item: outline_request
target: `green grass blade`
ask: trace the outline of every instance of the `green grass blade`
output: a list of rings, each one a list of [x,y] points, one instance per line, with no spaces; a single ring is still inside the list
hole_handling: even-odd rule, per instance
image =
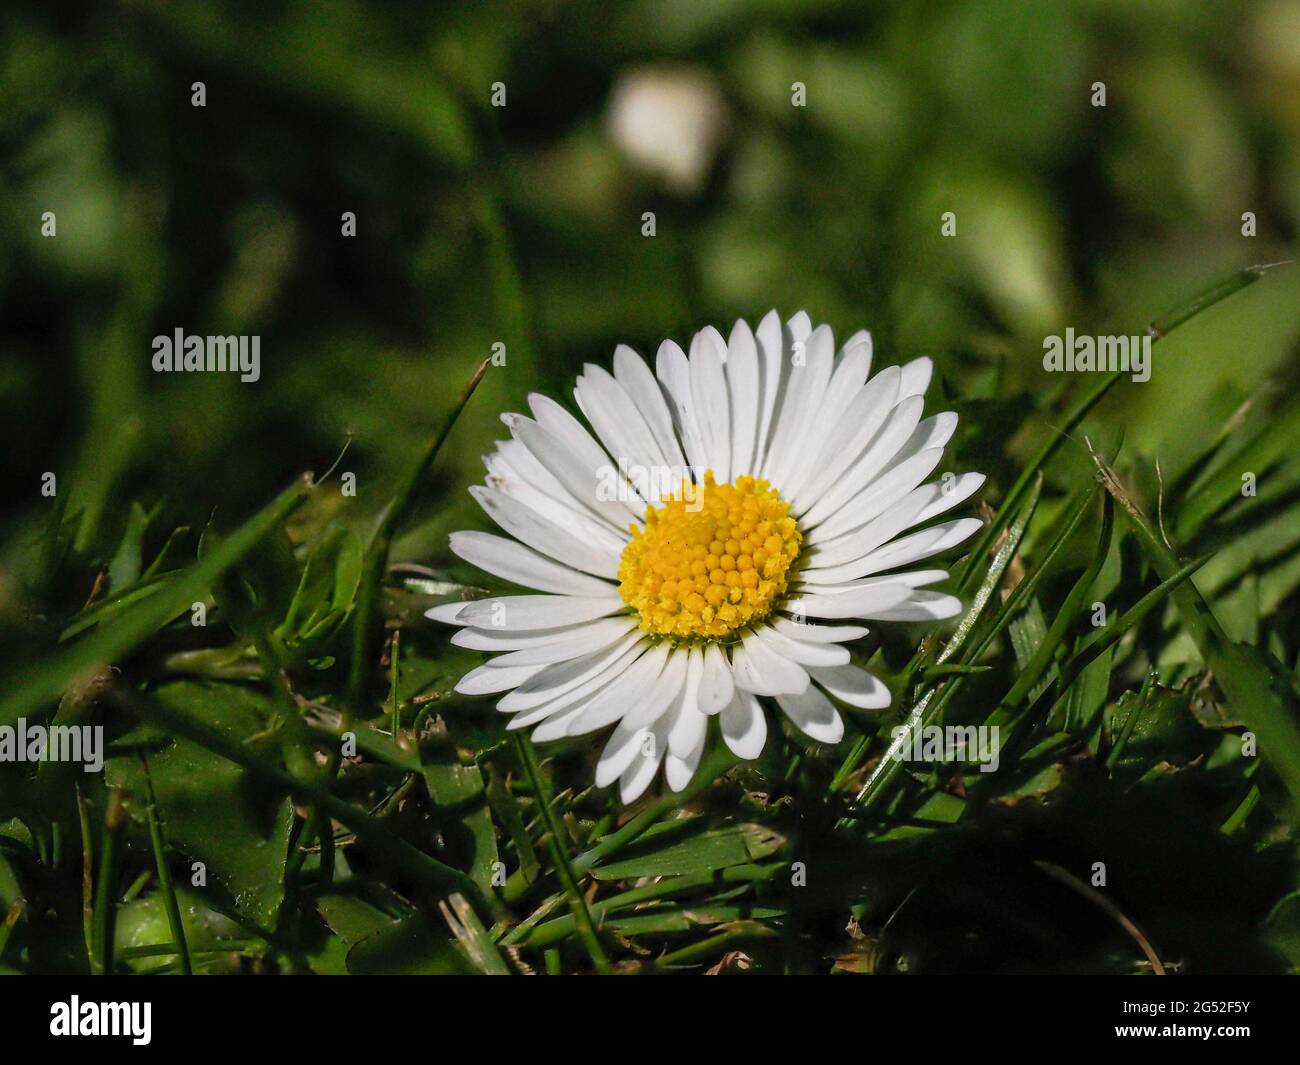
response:
[[[1258,751],[1275,770],[1290,794],[1293,811],[1300,813],[1300,712],[1293,686],[1285,679],[1275,676],[1257,649],[1230,641],[1192,580],[1178,582],[1171,594],[1180,617],[1232,707],[1258,739]],[[1138,536],[1138,540],[1159,575],[1169,581],[1183,568],[1172,546],[1162,537],[1104,460],[1094,454],[1094,459],[1108,493],[1121,505]]]
[[[132,651],[157,631],[206,595],[212,583],[240,561],[262,538],[279,527],[308,496],[313,486],[310,476],[306,475],[228,537],[208,556],[152,596],[126,610],[110,625],[101,627],[94,634],[40,661],[0,702],[0,724],[8,724],[53,700],[79,677]]]
[[[169,925],[180,962],[181,971],[185,975],[193,975],[192,961],[169,864],[166,857],[166,847],[152,779],[145,754],[141,751],[140,759],[146,790],[146,815],[160,888],[166,907]]]
[[[1052,437],[1043,445],[1013,484],[993,518],[975,546],[959,583],[959,591],[968,588],[975,578],[973,560],[986,554],[1033,481],[1052,459],[1074,429],[1123,375],[1117,370],[1100,379],[1070,410]],[[1213,284],[1187,301],[1148,324],[1146,332],[1153,338],[1153,344],[1193,318],[1257,281],[1271,270],[1290,263],[1276,263],[1251,266]]]
[[[458,419],[489,367],[491,360],[485,360],[475,372],[418,461],[409,469],[394,498],[381,514],[367,548],[361,579],[357,592],[353,617],[353,637],[347,700],[344,715],[355,715],[362,706],[375,656],[374,651],[378,641],[374,615],[393,537],[409,517],[432,466]]]
[[[603,974],[609,972],[609,963],[590,913],[578,885],[574,872],[564,848],[564,836],[552,806],[553,801],[544,784],[530,738],[518,731],[512,736],[526,775],[532,786],[546,831],[556,873],[568,898],[579,936],[597,971]]]

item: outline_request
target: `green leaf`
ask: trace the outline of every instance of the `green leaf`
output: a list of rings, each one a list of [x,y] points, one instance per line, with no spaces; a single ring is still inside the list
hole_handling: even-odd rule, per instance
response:
[[[188,859],[205,863],[209,886],[215,882],[227,891],[238,911],[254,925],[267,930],[272,924],[283,897],[283,878],[294,811],[287,793],[189,740],[178,737],[170,748],[149,757],[159,809],[169,845]],[[155,693],[160,704],[196,713],[222,735],[241,743],[264,729],[270,704],[257,693],[235,685],[209,685],[187,681],[165,685]],[[114,770],[134,796],[145,795],[142,773],[134,759],[114,760]]]
[[[1266,943],[1289,963],[1293,971],[1300,971],[1300,892],[1294,892],[1281,899],[1268,916],[1263,925],[1264,936]]]
[[[144,536],[151,522],[158,512],[158,506],[147,512],[139,503],[132,501],[125,531],[109,566],[109,593],[118,592],[134,583],[140,575],[142,567],[142,548]]]
[[[443,736],[430,739],[421,744],[421,770],[434,805],[449,812],[441,829],[449,845],[468,854],[467,864],[471,876],[487,893],[491,893],[494,867],[499,860],[495,829],[487,801],[482,773],[477,765],[461,765],[451,742]]]
[[[1068,687],[1062,726],[1067,732],[1087,732],[1104,706],[1109,691],[1114,648],[1107,649],[1081,670],[1079,674]]]
[[[137,972],[153,970],[161,966],[171,968],[178,965],[164,897],[155,892],[119,906],[115,931],[115,955]],[[202,889],[177,887],[177,895],[187,943],[191,952],[197,955],[218,951],[243,951],[251,946],[259,951],[265,950],[263,941],[251,937],[240,924],[211,906]],[[201,959],[197,967],[203,970]]]
[[[1117,764],[1145,767],[1155,760],[1181,763],[1189,760],[1217,741],[1200,726],[1190,709],[1191,687],[1175,691],[1155,684],[1144,700],[1138,692],[1126,691],[1116,703],[1107,707],[1103,716],[1103,735],[1112,747],[1123,738],[1123,751]]]
[[[966,811],[966,802],[958,796],[945,791],[937,790],[929,793],[913,815],[916,822],[928,822],[932,824],[906,824],[894,828],[878,837],[882,841],[893,841],[911,838],[932,832],[938,827],[956,823]]]
[[[124,612],[134,604],[141,603],[178,582],[184,575],[173,571],[142,578],[131,585],[83,610],[60,632],[60,642],[65,642],[90,629],[109,621],[116,623]]]
[[[283,528],[275,528],[259,541],[238,564],[213,581],[211,591],[225,622],[239,635],[246,638],[262,637],[285,614],[299,579],[299,571],[288,536]],[[209,525],[202,533],[198,551],[200,561],[208,557],[222,541],[222,535]]]
[[[306,652],[317,646],[335,632],[345,619],[352,606],[360,579],[364,550],[359,538],[345,528],[335,525],[315,545],[309,554],[298,585],[283,621],[276,630],[290,650]]]
[[[442,930],[422,915],[415,915],[390,924],[363,940],[350,950],[347,957],[348,971],[355,975],[432,975],[465,973],[471,971]]]
[[[663,831],[651,830],[635,847],[630,847],[621,860],[595,867],[590,874],[599,880],[610,880],[700,873],[758,861],[776,852],[785,845],[785,837],[768,827],[752,822],[712,829],[693,830],[687,838],[665,844],[656,842],[659,836],[676,828],[673,824],[662,826]]]
[[[10,863],[0,850],[0,914],[7,910],[14,901],[21,893],[21,888],[17,877]]]
[[[318,895],[316,902],[321,917],[345,947],[346,971],[353,974],[438,974],[470,971],[444,932],[426,917],[406,909],[396,913],[386,913],[354,891],[341,887]]]

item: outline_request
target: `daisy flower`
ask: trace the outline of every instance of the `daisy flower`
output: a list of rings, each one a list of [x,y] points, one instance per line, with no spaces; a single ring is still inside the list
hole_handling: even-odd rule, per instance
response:
[[[785,323],[772,311],[754,328],[738,320],[727,339],[711,326],[695,334],[688,354],[670,339],[659,346],[654,369],[626,345],[615,349],[613,372],[589,363],[576,383],[575,400],[587,424],[546,395],[530,395],[531,416],[504,414],[510,435],[486,461],[488,477],[470,491],[506,537],[471,530],[450,536],[455,554],[498,578],[537,592],[446,604],[428,611],[430,618],[459,626],[453,644],[498,655],[461,678],[455,690],[466,695],[496,695],[512,729],[531,728],[536,742],[582,735],[613,727],[595,771],[599,787],[618,782],[624,803],[640,797],[662,766],[670,788],[684,789],[699,764],[714,715],[723,740],[739,758],[754,759],[766,743],[769,709],[777,709],[817,744],[836,744],[845,732],[837,703],[870,711],[889,706],[889,691],[879,679],[851,662],[846,644],[867,634],[863,621],[934,622],[960,612],[957,598],[926,588],[947,578],[945,570],[907,568],[960,544],[981,526],[975,518],[930,522],[968,498],[984,481],[982,474],[947,475],[928,483],[958,422],[953,412],[921,417],[933,364],[924,358],[871,375],[871,334],[857,332],[837,351],[831,330],[800,312]]]

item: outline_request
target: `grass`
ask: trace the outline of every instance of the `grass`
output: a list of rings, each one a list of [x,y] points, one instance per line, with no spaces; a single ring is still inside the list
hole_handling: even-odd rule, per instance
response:
[[[969,609],[940,633],[888,632],[859,641],[854,654],[890,681],[898,699],[885,715],[852,714],[853,733],[836,749],[813,747],[787,731],[756,764],[739,764],[716,742],[691,787],[626,809],[589,785],[591,748],[581,741],[542,748],[505,736],[490,709],[458,699],[450,685],[477,657],[452,647],[418,615],[425,603],[474,592],[390,565],[391,544],[430,487],[429,471],[485,371],[482,366],[357,551],[326,522],[306,537],[293,517],[328,487],[308,474],[185,566],[161,533],[166,559],[146,557],[139,537],[114,546],[136,577],[53,624],[50,650],[7,686],[0,716],[103,723],[112,741],[103,778],[36,773],[36,787],[0,790],[0,899],[6,912],[1,965],[15,971],[622,972],[745,968],[776,972],[1045,967],[1114,972],[1296,965],[1294,831],[1300,788],[1300,728],[1292,576],[1267,614],[1238,585],[1263,578],[1259,560],[1206,594],[1195,581],[1219,553],[1184,551],[1266,532],[1300,516],[1289,472],[1261,499],[1226,492],[1244,456],[1255,471],[1282,471],[1294,426],[1255,408],[1206,443],[1191,490],[1143,498],[1131,484],[1150,472],[1092,443],[1087,418],[1099,416],[1118,374],[1087,387],[1006,489],[985,491],[989,525],[951,578]],[[998,724],[1003,736],[1002,768],[987,776],[970,764],[915,766],[888,756],[928,724]],[[95,554],[47,550],[33,587],[92,578]],[[1241,272],[1151,329],[1161,338],[1262,276]],[[1206,910],[1202,882],[1225,847],[1240,865],[1232,892]],[[979,943],[953,948],[952,927],[980,921]],[[79,516],[59,513],[50,538],[73,536]],[[1292,548],[1286,540],[1268,565],[1286,568]],[[194,602],[206,605],[207,625],[192,625]],[[1061,461],[1086,444],[1088,463]],[[85,919],[64,901],[85,896]]]
[[[1285,4],[1031,5],[989,0],[898,5],[732,3],[721,20],[678,0],[633,3],[615,17],[593,0],[523,1],[515,20],[493,5],[288,7],[139,5],[110,20],[20,1],[7,7],[0,254],[2,439],[15,517],[0,529],[0,721],[104,726],[106,771],[0,761],[0,971],[28,973],[1149,972],[1290,971],[1300,968],[1300,711],[1300,520],[1297,271],[1294,161],[1300,154]],[[715,736],[691,787],[624,807],[593,784],[592,739],[533,746],[452,685],[483,657],[452,646],[423,610],[490,591],[446,549],[448,531],[483,525],[466,492],[502,425],[534,387],[567,402],[581,364],[773,308],[873,333],[879,366],[930,354],[937,370],[926,404],[962,416],[944,463],[990,478],[973,503],[987,526],[949,566],[966,613],[944,626],[884,625],[852,649],[894,692],[886,713],[845,712],[848,735],[828,749],[777,726],[761,759],[739,764]],[[618,141],[610,111],[638,70],[710,87],[725,119],[694,190],[672,183]],[[261,335],[264,373],[259,383],[148,371],[149,337],[184,326],[188,333]],[[1153,338],[1153,378],[1044,372],[1042,340],[1067,328]],[[890,758],[924,727],[998,725],[1004,742],[999,771]]]

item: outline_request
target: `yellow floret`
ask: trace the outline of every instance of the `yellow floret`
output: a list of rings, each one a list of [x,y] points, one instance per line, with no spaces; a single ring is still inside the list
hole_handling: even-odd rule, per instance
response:
[[[766,481],[745,476],[719,486],[710,471],[702,489],[684,489],[661,505],[648,507],[644,529],[632,528],[633,538],[623,552],[618,575],[622,598],[639,613],[642,631],[682,638],[721,638],[766,616],[786,590],[789,570],[799,554],[802,538],[788,505]]]

